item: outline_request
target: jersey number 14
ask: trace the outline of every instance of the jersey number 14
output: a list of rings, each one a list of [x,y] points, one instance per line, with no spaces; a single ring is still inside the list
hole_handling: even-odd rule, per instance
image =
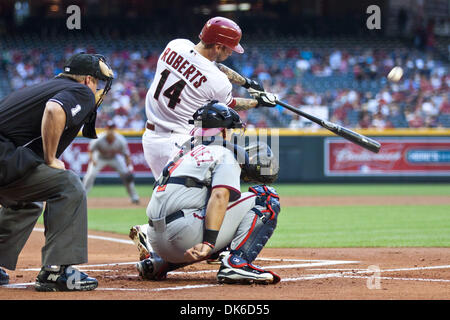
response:
[[[163,92],[163,95],[169,99],[168,107],[172,109],[174,109],[176,105],[176,104],[180,103],[181,99],[179,97],[186,84],[187,83],[183,80],[179,80]],[[159,97],[163,87],[166,82],[170,72],[167,68],[162,72],[161,73],[161,77],[155,92],[154,97],[157,101]]]

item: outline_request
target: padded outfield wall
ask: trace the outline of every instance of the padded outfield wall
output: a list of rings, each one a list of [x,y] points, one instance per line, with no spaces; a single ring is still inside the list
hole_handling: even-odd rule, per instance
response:
[[[330,182],[450,182],[450,129],[425,129],[421,130],[405,129],[374,130],[364,129],[356,131],[380,142],[382,146],[379,153],[375,154],[343,139],[326,130],[259,129],[261,130],[247,130],[247,134],[253,138],[257,136],[267,141],[279,158],[280,164],[280,173],[278,182],[299,183]],[[137,182],[153,182],[153,177],[144,159],[141,142],[142,132],[130,131],[119,131],[126,136],[129,144]],[[61,156],[67,167],[84,176],[87,168],[88,158],[87,148],[89,140],[79,137]],[[100,174],[96,182],[119,182],[118,175],[111,168],[105,167]]]

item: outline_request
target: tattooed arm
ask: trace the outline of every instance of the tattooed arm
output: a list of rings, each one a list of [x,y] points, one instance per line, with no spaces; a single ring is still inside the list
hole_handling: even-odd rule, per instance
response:
[[[216,65],[219,69],[221,71],[226,74],[231,83],[234,83],[239,85],[244,86],[247,82],[246,78],[245,78],[241,75],[235,71],[220,63],[217,63],[216,61]]]
[[[239,98],[235,98],[236,103],[234,107],[232,108],[236,111],[244,111],[253,108],[257,107],[259,103],[258,102],[256,99]]]
[[[265,90],[262,84],[254,80],[248,78],[241,75],[237,72],[233,70],[222,64],[216,62],[216,66],[220,69],[219,70],[226,74],[231,83],[237,84],[243,87],[248,90],[251,89],[258,91],[262,91],[264,92]]]
[[[253,90],[254,93],[259,93],[258,97],[257,99],[239,98],[235,98],[236,103],[233,109],[237,111],[243,111],[263,105],[272,107],[276,105],[275,103],[268,104],[263,101],[259,101],[261,94],[266,95],[269,93],[265,93],[264,89],[261,84],[253,80],[244,77],[235,71],[222,64],[216,62],[216,66],[224,73],[226,74],[230,82],[240,85],[249,90]]]

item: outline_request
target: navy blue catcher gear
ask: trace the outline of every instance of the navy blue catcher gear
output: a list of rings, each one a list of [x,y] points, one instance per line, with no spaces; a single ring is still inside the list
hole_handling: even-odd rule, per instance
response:
[[[231,250],[232,254],[239,256],[245,259],[248,263],[252,263],[256,258],[272,235],[276,227],[278,215],[281,209],[279,201],[279,197],[274,188],[263,185],[257,185],[249,188],[249,191],[256,194],[255,206],[251,209],[255,214],[251,227],[245,239],[235,249]]]
[[[188,121],[189,124],[194,124],[194,128],[191,132],[191,136],[212,136],[216,135],[225,129],[243,128],[244,125],[241,120],[238,113],[221,102],[220,104],[216,99],[199,108],[193,115],[193,119]]]
[[[241,175],[241,179],[245,182],[249,182],[265,184],[270,184],[274,182],[278,177],[279,167],[278,162],[270,147],[266,143],[259,141],[259,142],[250,144],[244,147],[248,155],[248,162],[242,168]]]

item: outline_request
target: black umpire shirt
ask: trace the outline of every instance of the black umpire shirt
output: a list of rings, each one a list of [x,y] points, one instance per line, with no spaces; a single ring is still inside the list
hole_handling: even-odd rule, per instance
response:
[[[44,110],[47,102],[52,101],[58,103],[62,107],[66,114],[66,124],[58,145],[56,156],[58,158],[75,138],[83,125],[95,111],[95,96],[90,88],[71,79],[63,77],[59,77],[48,81],[15,91],[9,95],[0,102],[0,135],[2,135],[12,142],[16,147],[25,146],[35,152],[39,157],[43,158],[43,148],[41,136],[41,126]]]

